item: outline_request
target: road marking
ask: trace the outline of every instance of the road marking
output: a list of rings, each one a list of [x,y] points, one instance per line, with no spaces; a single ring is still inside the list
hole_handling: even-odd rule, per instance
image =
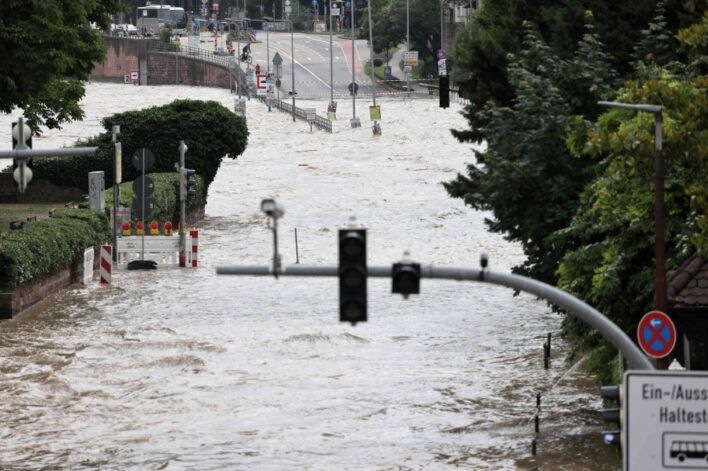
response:
[[[323,80],[303,64],[296,60],[292,60],[292,63],[293,62],[301,67],[307,72],[310,74],[316,79],[323,84],[329,89],[331,89],[330,85],[326,82]],[[287,57],[292,59],[292,56],[280,48],[280,52]],[[292,84],[292,88],[295,89],[295,84]],[[279,49],[276,46],[276,50]]]

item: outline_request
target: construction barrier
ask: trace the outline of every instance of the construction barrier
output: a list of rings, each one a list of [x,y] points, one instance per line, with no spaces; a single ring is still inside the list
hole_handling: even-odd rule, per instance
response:
[[[125,268],[130,261],[139,260],[144,246],[144,259],[149,260],[155,260],[158,264],[171,265],[177,265],[179,260],[179,235],[165,236],[167,235],[157,235],[155,236],[136,236],[122,237],[118,238],[117,253],[117,263],[120,268]],[[191,245],[190,257],[193,267],[197,267],[198,237],[198,231],[189,231],[189,233],[185,234],[187,251]]]
[[[112,275],[112,253],[113,247],[110,245],[102,245],[100,251],[100,284],[110,284]]]
[[[198,232],[199,231],[195,230],[190,231],[191,243],[191,259],[192,267],[195,268],[198,266]]]

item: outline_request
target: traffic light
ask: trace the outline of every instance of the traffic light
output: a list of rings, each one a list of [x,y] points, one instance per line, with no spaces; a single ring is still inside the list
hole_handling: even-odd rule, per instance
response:
[[[23,131],[23,136],[24,142],[26,147],[32,149],[32,138],[31,129],[25,124]],[[18,140],[19,136],[19,129],[17,128],[18,122],[12,122],[12,149],[14,149],[18,146],[19,142]]]
[[[193,179],[196,171],[192,169],[182,168],[180,172],[180,200],[186,200],[187,196],[193,196],[196,194],[196,190],[194,187],[194,183]]]
[[[617,407],[615,408],[601,410],[601,414],[604,421],[611,423],[617,424],[618,430],[606,431],[602,431],[604,443],[608,445],[621,445],[622,439],[622,425],[623,419],[621,409],[620,409],[622,400],[621,395],[621,389],[619,385],[613,385],[609,386],[601,386],[601,397],[607,401],[612,401],[617,403]]]
[[[12,143],[12,149],[25,150],[32,148],[32,132],[30,127],[22,119],[17,122],[13,122],[11,127]],[[33,174],[29,166],[31,159],[27,157],[18,157],[12,160],[14,168],[13,175],[14,180],[18,183],[20,193],[24,193],[28,184],[32,180]]]
[[[402,294],[405,299],[411,294],[419,294],[420,290],[420,281],[421,273],[420,264],[412,263],[395,263],[392,268],[392,293]]]
[[[441,75],[439,78],[439,108],[448,108],[450,103],[449,98],[449,77],[446,75]]]
[[[366,249],[366,230],[358,229],[341,229],[339,233],[339,252],[340,322],[350,322],[353,326],[358,322],[367,322],[367,272]]]
[[[187,195],[189,196],[193,196],[196,194],[196,190],[194,186],[194,176],[196,172],[195,170],[191,169],[185,169],[186,173],[187,185]]]

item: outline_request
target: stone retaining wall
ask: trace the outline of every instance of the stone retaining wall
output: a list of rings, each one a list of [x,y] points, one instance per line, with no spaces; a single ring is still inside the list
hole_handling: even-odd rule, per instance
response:
[[[40,278],[26,282],[9,292],[0,292],[0,319],[10,319],[16,316],[28,308],[74,283],[79,282],[83,277],[83,255],[72,265],[52,274],[46,275]],[[94,269],[98,268],[99,254],[98,248],[95,248],[94,265]]]

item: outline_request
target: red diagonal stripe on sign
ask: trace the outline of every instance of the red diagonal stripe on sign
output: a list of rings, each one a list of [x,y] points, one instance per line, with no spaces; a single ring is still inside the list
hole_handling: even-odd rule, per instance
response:
[[[101,258],[100,263],[101,263],[101,267],[110,273],[111,271],[111,264],[109,260],[104,258]]]
[[[652,337],[650,339],[647,343],[650,349],[656,339],[666,348],[669,344],[661,336],[661,330],[667,327],[662,323],[661,327],[657,331],[652,325],[649,321],[646,326],[650,331],[652,333]]]

